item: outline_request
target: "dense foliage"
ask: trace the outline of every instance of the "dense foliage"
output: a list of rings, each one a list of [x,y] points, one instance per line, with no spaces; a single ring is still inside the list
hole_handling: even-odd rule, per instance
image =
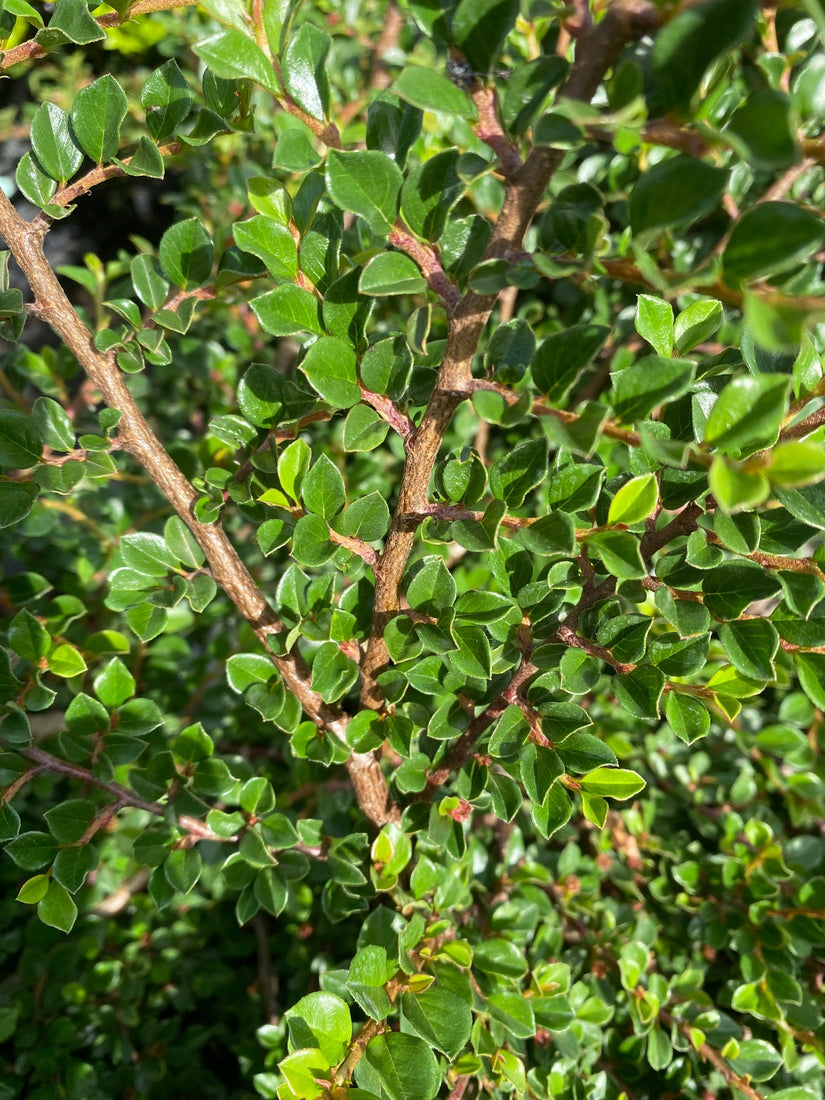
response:
[[[0,523],[3,527],[0,642],[0,1100],[245,1097],[422,1100],[512,1096],[561,1100],[823,1100],[825,945],[825,397],[823,317],[825,16],[818,0],[400,0],[119,0],[92,10],[85,0],[0,0],[0,124],[16,163],[0,167]]]

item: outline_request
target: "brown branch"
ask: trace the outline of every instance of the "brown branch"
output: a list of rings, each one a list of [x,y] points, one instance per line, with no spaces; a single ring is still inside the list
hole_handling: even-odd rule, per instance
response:
[[[668,523],[657,530],[650,530],[642,537],[640,545],[640,552],[644,561],[648,563],[653,554],[678,537],[689,534],[696,529],[698,517],[704,513],[701,506],[694,502],[690,502]]]
[[[339,533],[330,526],[329,531],[330,541],[344,547],[359,556],[369,565],[373,567],[377,561],[377,553],[369,544],[360,539],[344,535]]]
[[[280,672],[287,688],[299,699],[303,709],[317,725],[344,739],[346,719],[340,708],[326,704],[311,687],[311,674],[301,654],[295,651],[277,657],[268,647],[269,636],[283,630],[282,624],[220,525],[199,523],[194,511],[199,495],[154,434],[125,383],[114,357],[95,350],[88,330],[72,306],[43,253],[44,230],[35,229],[18,215],[5,194],[0,190],[0,233],[23,271],[34,294],[38,311],[67,345],[109,406],[122,414],[118,429],[120,446],[138,460],[195,537],[207,558],[213,577],[248,622]],[[360,807],[373,823],[384,824],[387,819],[388,788],[375,756],[355,753],[347,764]]]
[[[63,207],[67,206],[95,186],[109,179],[127,175],[124,169],[119,165],[114,164],[103,167],[99,166],[91,170],[77,181],[58,190],[48,204]],[[163,158],[175,155],[181,151],[183,147],[180,142],[173,142],[158,148]],[[131,163],[133,156],[123,158],[123,164],[127,165]]]
[[[538,670],[526,655],[503,692],[481,713],[473,718],[467,729],[456,741],[434,771],[428,777],[425,790],[419,798],[430,793],[447,782],[452,774],[459,769],[472,758],[475,744],[490,725],[501,716],[508,705],[520,703],[522,689],[526,683]]]
[[[393,401],[387,397],[369,390],[361,385],[361,396],[363,401],[368,404],[378,413],[380,417],[388,423],[405,442],[414,429],[412,422],[408,416],[397,407]]]
[[[607,663],[619,673],[625,674],[631,672],[637,667],[635,664],[619,662],[608,649],[579,636],[568,625],[562,625],[555,632],[553,637],[563,644],[580,649],[589,654]]]
[[[446,275],[436,252],[431,246],[419,241],[398,219],[388,236],[388,243],[406,253],[420,268],[431,290],[436,293],[448,310],[456,307],[460,300],[460,293],[457,287]]]
[[[810,434],[825,423],[825,404],[813,413],[796,423],[791,425],[780,432],[779,438],[779,442],[803,438]]]
[[[483,86],[478,88],[471,94],[478,113],[478,121],[473,127],[476,136],[491,148],[498,158],[503,176],[510,179],[522,166],[522,161],[517,148],[509,140],[503,130],[499,116],[497,94],[494,88]]]

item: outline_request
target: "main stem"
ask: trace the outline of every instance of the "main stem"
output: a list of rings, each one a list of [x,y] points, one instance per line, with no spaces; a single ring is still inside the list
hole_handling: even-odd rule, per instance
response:
[[[282,624],[220,525],[199,523],[193,511],[199,495],[149,426],[127,386],[113,356],[99,352],[92,343],[90,333],[70,303],[42,250],[46,229],[34,227],[19,216],[6,195],[0,189],[0,233],[24,273],[34,294],[36,314],[53,328],[75,356],[108,406],[121,412],[118,428],[118,446],[134,455],[194,535],[206,557],[215,580],[246,619],[276,665],[288,689],[298,698],[305,713],[320,727],[344,738],[347,720],[340,708],[328,706],[311,686],[311,671],[298,651],[276,656],[268,649],[269,636],[281,631]],[[353,754],[347,765],[360,808],[375,825],[388,821],[388,790],[377,759],[368,754]]]
[[[421,424],[407,441],[407,455],[397,504],[383,552],[375,569],[375,600],[371,633],[362,667],[363,684],[361,700],[364,707],[381,708],[384,698],[376,678],[387,664],[388,654],[383,635],[387,625],[399,609],[400,585],[415,537],[415,514],[426,507],[431,474],[446,432],[457,406],[468,396],[472,377],[472,365],[483,330],[496,303],[496,295],[482,296],[469,290],[450,312],[444,358]],[[647,0],[615,0],[599,25],[579,36],[574,67],[560,95],[588,102],[627,42],[658,26],[659,16],[655,6]],[[508,176],[503,205],[484,259],[505,258],[519,250],[526,232],[564,153],[543,147],[535,147],[521,167]]]

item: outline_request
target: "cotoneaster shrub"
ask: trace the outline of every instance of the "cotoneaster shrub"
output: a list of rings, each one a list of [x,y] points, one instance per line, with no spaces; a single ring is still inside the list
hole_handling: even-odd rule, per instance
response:
[[[825,17],[819,2],[593,0],[209,1],[137,0],[91,10],[85,0],[0,4],[0,120],[9,140],[0,197],[2,636],[0,1098],[253,1097],[413,1100],[529,1097],[533,1100],[823,1100],[825,583],[824,224]]]

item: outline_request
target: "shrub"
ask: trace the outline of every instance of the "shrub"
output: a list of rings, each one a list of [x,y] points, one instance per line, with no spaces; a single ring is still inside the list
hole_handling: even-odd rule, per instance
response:
[[[473,1097],[822,1100],[825,862],[822,713],[825,708],[825,405],[821,205],[825,74],[818,3],[487,0],[325,2],[121,0],[91,12],[85,0],[3,0],[0,17],[5,123],[24,153],[1,193],[0,521],[3,526],[0,770],[3,878],[0,1097],[260,1097],[402,1100]]]

